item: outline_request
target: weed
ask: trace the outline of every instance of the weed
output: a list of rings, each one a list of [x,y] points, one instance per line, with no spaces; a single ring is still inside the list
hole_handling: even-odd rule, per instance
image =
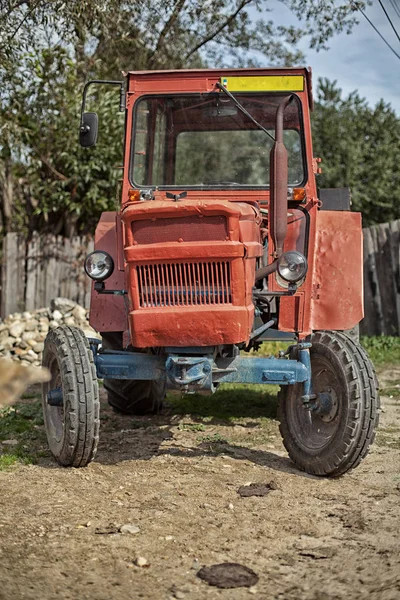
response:
[[[0,409],[0,440],[16,439],[18,443],[14,446],[1,445],[2,453],[0,456],[0,470],[3,470],[15,464],[29,464],[35,462],[37,458],[37,453],[34,447],[34,442],[43,437],[43,431],[39,431],[43,424],[43,420],[40,401],[25,403],[18,403],[13,406]]]
[[[205,431],[206,427],[201,423],[185,423],[181,421],[178,426],[179,431],[193,431],[191,432]]]
[[[35,457],[25,450],[19,446],[18,446],[9,451],[5,450],[0,456],[0,471],[5,470],[17,464],[31,464],[35,462]]]
[[[400,337],[390,336],[362,336],[360,341],[362,345],[368,353],[372,361],[376,367],[386,366],[392,364],[400,364]]]
[[[43,419],[40,402],[36,401],[28,404],[19,403],[13,406],[0,409],[0,441],[16,435],[19,435],[31,432],[37,426],[43,425]]]
[[[229,442],[225,438],[218,433],[216,433],[211,435],[200,436],[196,439],[201,442],[204,442],[214,444],[226,444]]]

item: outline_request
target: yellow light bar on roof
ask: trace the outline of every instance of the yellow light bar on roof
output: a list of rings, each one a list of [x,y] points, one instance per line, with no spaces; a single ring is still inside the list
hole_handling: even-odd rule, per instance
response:
[[[247,92],[270,91],[304,91],[304,77],[301,75],[288,75],[272,76],[254,76],[232,77],[221,77],[220,82],[228,91],[235,92]]]

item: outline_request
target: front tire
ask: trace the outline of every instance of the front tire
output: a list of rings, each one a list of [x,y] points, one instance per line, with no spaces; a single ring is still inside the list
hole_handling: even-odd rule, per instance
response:
[[[52,380],[42,385],[42,400],[45,428],[50,449],[56,460],[63,466],[83,467],[93,460],[96,453],[99,436],[99,389],[93,357],[88,341],[82,331],[75,327],[62,326],[50,331],[46,338],[43,353],[43,366],[49,368]],[[48,392],[57,388],[61,388],[62,394],[62,406],[49,405]]]
[[[311,339],[312,346],[310,350],[313,394],[323,393],[328,400],[323,411],[318,412],[304,408],[301,398],[303,391],[303,385],[299,384],[282,387],[279,396],[279,410],[280,430],[284,444],[292,461],[301,469],[311,474],[332,477],[341,475],[358,465],[367,454],[370,446],[374,439],[379,417],[379,403],[378,386],[374,368],[364,349],[345,334],[338,332],[323,331],[312,334]]]

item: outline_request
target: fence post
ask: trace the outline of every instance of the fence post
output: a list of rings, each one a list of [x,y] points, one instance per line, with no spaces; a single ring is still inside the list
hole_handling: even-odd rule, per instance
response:
[[[26,250],[25,238],[17,233],[10,232],[6,235],[3,242],[2,286],[1,303],[1,317],[3,318],[12,313],[24,310],[25,304],[24,300],[25,284],[25,272]]]

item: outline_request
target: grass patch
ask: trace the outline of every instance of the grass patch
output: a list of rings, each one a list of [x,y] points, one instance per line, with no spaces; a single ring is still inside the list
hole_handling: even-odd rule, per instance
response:
[[[37,426],[43,425],[43,416],[40,401],[36,400],[35,402],[27,403],[17,403],[16,405],[0,409],[0,440],[3,440],[31,432]]]
[[[181,431],[189,431],[194,432],[205,431],[206,428],[204,424],[200,423],[188,423],[180,422],[177,428]]]
[[[385,387],[381,389],[381,393],[390,398],[400,399],[400,388],[399,386],[396,386],[392,387]]]
[[[29,464],[36,462],[37,454],[35,451],[33,442],[36,442],[38,437],[38,430],[43,424],[43,419],[40,401],[37,400],[29,403],[18,403],[13,406],[0,409],[0,442],[7,440],[16,440],[17,444],[7,445],[0,444],[1,453],[0,456],[0,470],[6,469],[16,464]]]
[[[360,340],[362,345],[368,353],[371,360],[376,367],[382,367],[400,363],[400,337],[390,336],[362,336]]]
[[[169,394],[167,400],[172,405],[174,414],[190,415],[193,420],[198,420],[202,423],[208,423],[218,421],[223,421],[232,424],[249,419],[267,419],[276,418],[277,410],[277,393],[280,386],[237,384],[222,384],[215,394],[211,395],[192,394],[182,395]]]
[[[31,464],[35,462],[35,457],[21,448],[18,447],[11,450],[7,451],[0,455],[0,471],[4,471],[17,464]]]
[[[227,444],[228,440],[224,438],[221,434],[217,433],[210,435],[200,436],[196,439],[200,442],[202,442],[214,444]]]

